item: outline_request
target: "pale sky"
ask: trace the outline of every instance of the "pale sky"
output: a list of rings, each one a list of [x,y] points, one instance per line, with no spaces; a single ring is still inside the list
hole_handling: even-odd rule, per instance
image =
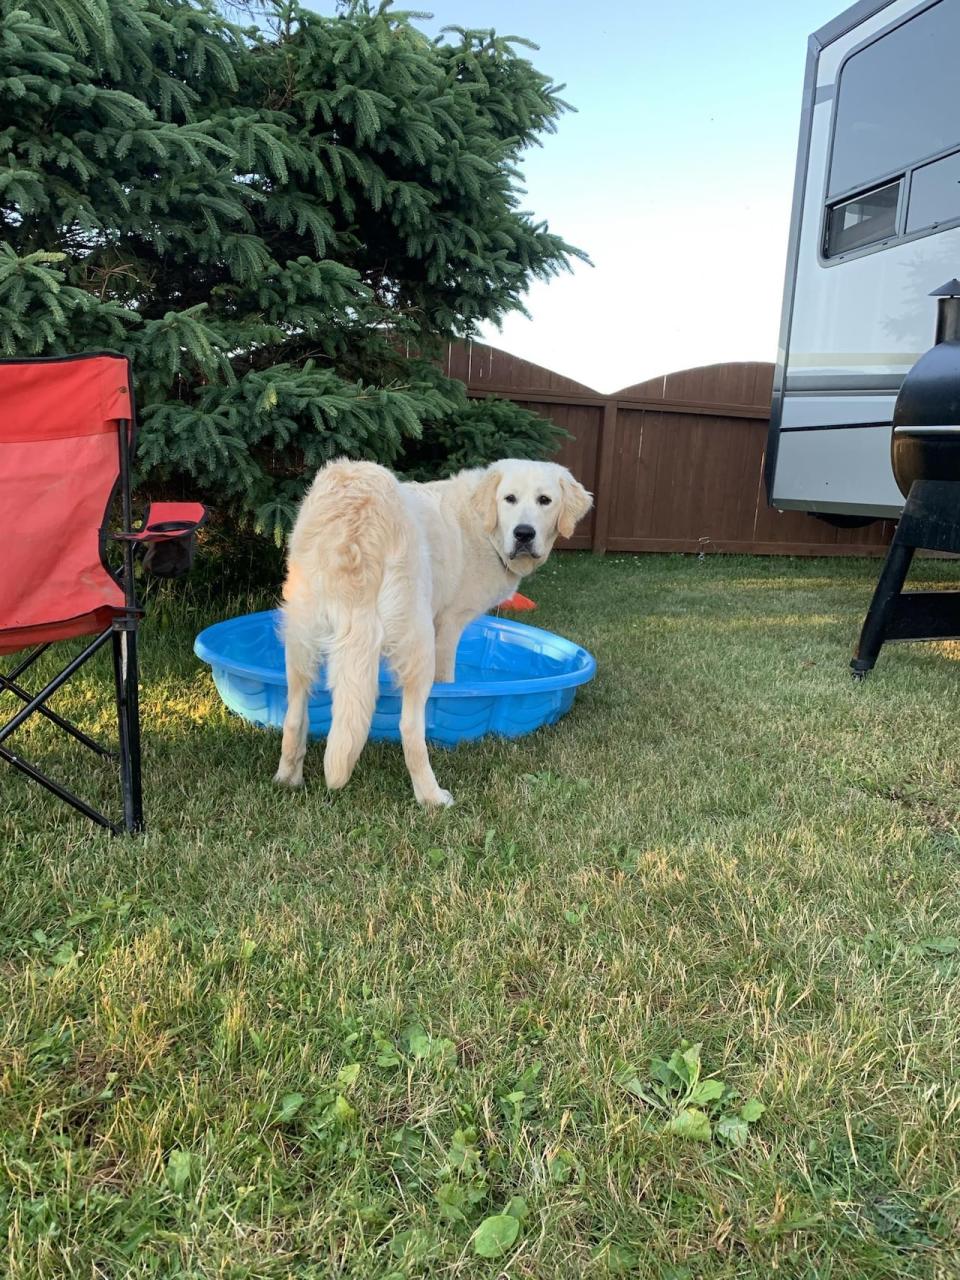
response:
[[[432,32],[449,23],[526,36],[541,46],[530,58],[559,84],[578,112],[564,116],[557,132],[525,157],[526,207],[591,256],[594,265],[532,288],[527,303],[532,319],[513,316],[483,337],[504,349],[606,392],[676,369],[729,360],[772,360],[775,355],[807,36],[846,7],[842,0],[602,0],[433,0],[433,19],[417,23]]]

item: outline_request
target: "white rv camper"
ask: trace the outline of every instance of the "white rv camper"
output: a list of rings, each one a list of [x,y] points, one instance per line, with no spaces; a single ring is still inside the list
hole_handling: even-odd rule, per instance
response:
[[[766,465],[767,495],[773,507],[819,513],[839,523],[899,514],[903,504],[890,464],[891,421],[897,390],[912,365],[934,342],[936,307],[929,293],[960,272],[960,0],[862,0],[810,37],[777,368]]]

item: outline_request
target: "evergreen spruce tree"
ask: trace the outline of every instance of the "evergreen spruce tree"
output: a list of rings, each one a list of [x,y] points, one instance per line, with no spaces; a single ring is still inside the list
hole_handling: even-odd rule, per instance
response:
[[[518,40],[458,29],[433,42],[388,4],[351,3],[324,17],[287,1],[247,29],[206,0],[0,0],[0,348],[5,356],[53,355],[105,348],[129,354],[134,364],[141,423],[141,471],[166,488],[200,494],[280,538],[315,468],[334,455],[371,458],[423,477],[505,455],[546,456],[559,435],[551,426],[508,402],[468,402],[462,384],[441,376],[432,357],[440,342],[471,335],[477,324],[519,308],[530,280],[560,271],[575,251],[520,209],[518,161],[565,109],[553,85],[522,56]]]

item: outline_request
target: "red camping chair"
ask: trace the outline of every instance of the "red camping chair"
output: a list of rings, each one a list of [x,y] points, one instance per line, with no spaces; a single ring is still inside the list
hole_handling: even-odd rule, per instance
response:
[[[207,516],[200,503],[153,503],[139,531],[133,526],[129,463],[134,446],[135,416],[129,361],[116,355],[94,354],[75,357],[0,361],[0,655],[30,650],[6,675],[0,674],[0,695],[7,692],[24,704],[0,729],[0,758],[114,834],[143,830],[138,692],[137,631],[142,612],[137,603],[134,570],[136,545],[147,544],[149,557],[167,553],[166,576],[178,576],[189,560],[194,532]],[[122,828],[9,749],[7,740],[35,712],[98,755],[118,759],[123,806]],[[119,734],[119,752],[110,751],[50,709],[46,702],[108,641],[112,642]],[[95,636],[38,694],[28,693],[19,683],[20,676],[55,642],[83,636]],[[123,543],[123,569],[115,575],[104,555],[110,539]],[[119,488],[123,529],[111,534],[106,527]]]

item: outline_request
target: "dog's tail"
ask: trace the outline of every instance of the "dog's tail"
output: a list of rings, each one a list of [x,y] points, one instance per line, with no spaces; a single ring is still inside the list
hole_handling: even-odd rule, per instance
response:
[[[297,568],[297,581],[307,578],[315,589],[326,638],[327,678],[332,697],[332,722],[323,759],[327,786],[340,789],[349,779],[369,732],[378,690],[379,661],[384,632],[376,605],[388,560],[404,554],[406,525],[398,482],[392,474],[374,463],[339,461],[327,465],[318,474],[300,512],[291,540],[290,560]],[[292,574],[287,585],[293,595]]]

